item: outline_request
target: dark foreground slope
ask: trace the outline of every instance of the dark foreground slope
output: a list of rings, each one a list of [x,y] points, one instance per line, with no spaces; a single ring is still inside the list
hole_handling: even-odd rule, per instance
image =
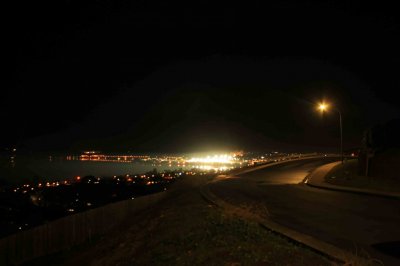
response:
[[[260,227],[256,221],[252,212],[243,211],[239,213],[228,212],[219,208],[206,200],[200,193],[201,184],[205,182],[204,177],[200,176],[177,182],[164,201],[129,218],[115,231],[98,239],[69,251],[44,258],[29,263],[26,265],[40,265],[44,263],[56,265],[200,265],[331,265],[331,262],[307,249],[298,246]]]

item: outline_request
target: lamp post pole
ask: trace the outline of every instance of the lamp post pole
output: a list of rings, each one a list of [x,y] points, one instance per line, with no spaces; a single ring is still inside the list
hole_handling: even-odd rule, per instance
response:
[[[334,109],[339,113],[340,131],[340,147],[341,161],[342,165],[344,163],[343,146],[343,132],[342,121],[342,117],[341,113],[339,109],[335,107]],[[328,109],[328,105],[324,103],[320,103],[318,107],[321,112],[323,112]]]
[[[341,160],[342,165],[344,161],[343,150],[343,139],[342,120],[342,116],[340,111],[336,108],[337,112],[338,110],[340,121],[340,144]]]

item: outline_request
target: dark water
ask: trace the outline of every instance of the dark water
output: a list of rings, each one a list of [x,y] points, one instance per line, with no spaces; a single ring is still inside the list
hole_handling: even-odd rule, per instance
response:
[[[83,176],[90,175],[106,177],[115,175],[138,174],[148,172],[155,169],[159,172],[167,170],[176,170],[180,169],[185,170],[190,170],[201,166],[192,164],[180,165],[174,163],[170,164],[166,163],[161,164],[141,161],[137,162],[106,162],[84,161],[73,160],[69,161],[64,159],[54,158],[50,160],[47,158],[25,158],[17,159],[12,163],[9,162],[11,161],[3,159],[0,166],[0,180],[6,180],[7,183],[19,183],[27,181],[54,180],[61,180],[73,178],[77,176]],[[217,167],[224,167],[224,165],[220,165]]]

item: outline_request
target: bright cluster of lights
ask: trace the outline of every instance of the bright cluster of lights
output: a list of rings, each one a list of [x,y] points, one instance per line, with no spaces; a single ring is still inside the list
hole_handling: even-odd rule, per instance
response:
[[[196,158],[192,158],[189,160],[187,160],[187,162],[192,163],[217,163],[230,164],[234,163],[233,159],[234,159],[232,156],[228,155],[224,154],[226,155],[218,155],[203,157]]]
[[[150,157],[145,155],[109,155],[99,154],[92,152],[83,152],[85,153],[81,155],[77,158],[82,161],[89,161],[110,162],[131,162],[135,160],[140,159],[144,161],[150,160]],[[67,160],[75,160],[75,156],[67,156]]]
[[[213,170],[218,172],[219,171],[226,171],[233,168],[234,167],[229,167],[225,166],[221,167],[214,167],[210,165],[199,165],[201,166],[196,166],[193,168],[204,170],[209,170],[207,171]]]

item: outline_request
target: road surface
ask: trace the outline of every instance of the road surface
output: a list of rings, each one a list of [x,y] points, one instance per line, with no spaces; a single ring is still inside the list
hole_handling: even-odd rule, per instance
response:
[[[226,178],[222,178],[215,182],[208,184],[210,191],[218,197],[234,205],[245,205],[265,211],[270,219],[285,226],[352,252],[358,254],[366,252],[373,258],[379,259],[386,265],[400,265],[400,251],[395,255],[389,255],[393,250],[393,244],[381,251],[372,246],[395,241],[398,245],[400,238],[400,201],[393,199],[313,188],[301,183],[306,176],[317,167],[333,161],[333,159],[323,158],[290,162]]]

